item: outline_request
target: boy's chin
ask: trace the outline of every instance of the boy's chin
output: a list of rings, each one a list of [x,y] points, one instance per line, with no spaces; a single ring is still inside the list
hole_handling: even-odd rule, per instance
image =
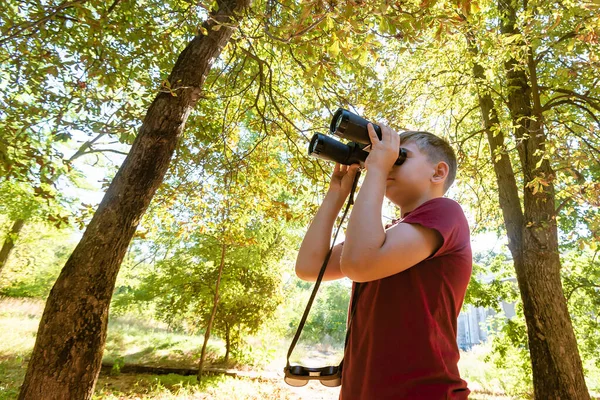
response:
[[[397,192],[396,194],[395,192],[390,190],[386,190],[385,195],[386,198],[390,201],[398,206],[400,206],[405,202],[403,198],[403,196],[399,196]]]
[[[391,187],[387,187],[385,193],[385,197],[397,206],[401,207],[405,205],[412,204],[417,200],[418,200],[419,196],[414,195],[414,193],[408,193],[407,191],[401,190],[397,188]]]

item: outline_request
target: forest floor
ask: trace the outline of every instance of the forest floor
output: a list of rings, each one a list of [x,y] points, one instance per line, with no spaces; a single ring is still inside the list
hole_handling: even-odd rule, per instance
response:
[[[314,381],[301,388],[291,387],[284,383],[282,371],[287,340],[280,340],[280,344],[273,344],[272,340],[257,346],[257,357],[261,362],[249,362],[254,365],[230,363],[226,365],[216,363],[217,354],[223,354],[223,343],[217,339],[209,342],[209,359],[214,367],[223,367],[244,372],[251,377],[236,377],[221,375],[206,376],[199,385],[195,376],[137,374],[121,373],[118,366],[135,364],[168,367],[194,367],[202,341],[201,337],[173,333],[156,323],[137,320],[131,316],[111,319],[104,357],[104,363],[116,364],[112,371],[104,369],[97,383],[94,399],[146,399],[150,400],[185,399],[262,399],[273,399],[290,400],[294,399],[333,400],[339,397],[339,388],[328,388]],[[43,308],[43,302],[38,300],[0,298],[0,400],[16,399],[35,340],[35,336]],[[482,357],[473,352],[463,353],[460,366],[462,375],[469,383],[472,400],[483,400],[521,398],[527,397],[505,396],[502,391],[502,383],[497,376],[491,376],[491,372],[487,371]],[[323,347],[305,355],[314,360],[319,357],[324,363],[340,358],[335,349]]]

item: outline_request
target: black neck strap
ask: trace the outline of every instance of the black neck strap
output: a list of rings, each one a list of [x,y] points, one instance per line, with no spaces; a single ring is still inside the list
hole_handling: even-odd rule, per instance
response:
[[[332,244],[325,258],[315,283],[313,290],[306,307],[288,351],[286,368],[290,368],[290,357],[300,336],[321,283],[323,277],[340,229],[344,221],[349,210],[350,206],[354,204],[354,195],[361,173],[360,169],[358,169],[355,176],[350,195],[341,219],[335,232]],[[351,324],[356,308],[356,303],[358,299],[360,283],[355,283],[354,291],[351,301],[351,310],[348,319],[344,349],[345,349],[348,343]],[[343,357],[339,365],[339,370],[341,371],[343,364]]]

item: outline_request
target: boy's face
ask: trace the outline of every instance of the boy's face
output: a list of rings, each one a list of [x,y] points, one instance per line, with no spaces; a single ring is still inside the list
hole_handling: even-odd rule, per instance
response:
[[[435,165],[429,161],[426,155],[421,152],[415,143],[407,142],[400,145],[407,150],[407,156],[405,162],[400,166],[394,165],[388,174],[388,178],[386,184],[386,196],[394,203],[399,206],[410,204],[423,198],[431,189],[431,179],[435,172]]]

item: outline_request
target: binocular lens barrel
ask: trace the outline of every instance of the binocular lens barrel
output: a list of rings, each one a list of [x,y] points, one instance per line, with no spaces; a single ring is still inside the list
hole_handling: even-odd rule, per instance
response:
[[[351,141],[366,144],[371,144],[367,129],[367,124],[371,122],[345,109],[339,108],[333,116],[330,126],[330,133]],[[382,137],[381,129],[377,124],[372,123],[375,131],[380,141]]]
[[[356,163],[364,163],[369,153],[363,150],[355,144],[346,144],[320,133],[313,134],[313,136],[309,145],[309,155],[329,161],[333,161],[345,165],[350,165]]]
[[[347,144],[343,143],[331,137],[318,133],[313,136],[310,142],[308,150],[309,155],[329,161],[333,161],[345,165],[350,165],[355,163],[364,164],[369,153],[362,148],[371,143],[367,128],[369,121],[345,109],[339,108],[334,115],[330,124],[330,132],[340,137],[351,141]],[[395,164],[400,166],[405,160],[408,152],[403,148],[399,148],[399,156]],[[372,124],[380,140],[382,139],[381,129],[378,125]]]

